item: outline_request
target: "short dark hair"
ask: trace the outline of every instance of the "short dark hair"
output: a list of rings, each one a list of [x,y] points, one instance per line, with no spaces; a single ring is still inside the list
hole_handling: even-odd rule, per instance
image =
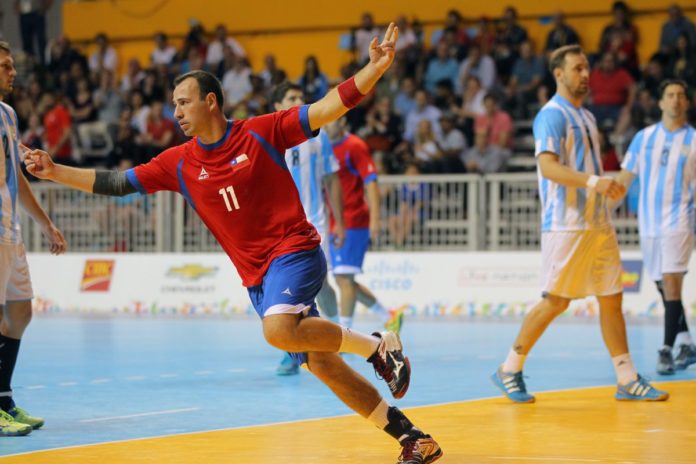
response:
[[[215,95],[220,111],[223,112],[224,98],[221,84],[215,75],[203,70],[194,70],[178,76],[174,80],[174,86],[177,86],[187,79],[192,78],[198,82],[200,95],[200,99],[204,100],[209,93],[213,93]]]
[[[298,91],[302,91],[302,87],[298,85],[287,80],[286,80],[274,87],[271,93],[271,103],[281,103],[284,98],[289,91],[294,90]]]
[[[11,54],[11,48],[9,43],[5,41],[0,41],[0,51],[2,51],[8,54]]]
[[[549,61],[549,69],[551,73],[557,68],[563,68],[565,63],[565,59],[566,55],[571,54],[582,54],[583,52],[581,47],[578,43],[561,47],[557,49],[552,52]]]
[[[666,79],[661,82],[659,86],[659,91],[660,99],[662,99],[666,90],[668,86],[673,85],[677,85],[683,88],[685,94],[688,94],[688,85],[685,81],[678,79]]]

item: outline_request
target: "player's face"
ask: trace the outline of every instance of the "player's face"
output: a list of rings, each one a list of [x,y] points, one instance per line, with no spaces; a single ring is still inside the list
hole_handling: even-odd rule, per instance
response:
[[[287,91],[284,97],[280,103],[276,103],[275,106],[276,110],[287,110],[304,104],[304,97],[302,91],[293,89]]]
[[[584,54],[567,54],[564,60],[564,64],[563,68],[557,71],[557,78],[560,84],[567,88],[570,94],[576,97],[583,97],[589,92],[589,74],[590,70],[587,58]]]
[[[672,119],[681,119],[685,118],[689,103],[684,88],[680,85],[675,84],[673,85],[668,85],[665,89],[662,97],[659,103],[660,108],[665,115]]]
[[[13,85],[16,75],[16,71],[14,67],[14,62],[11,54],[1,51],[0,52],[0,95],[8,95],[13,89]]]
[[[173,94],[173,100],[175,107],[174,115],[182,130],[186,136],[192,136],[196,135],[207,126],[211,115],[211,109],[207,100],[201,98],[198,82],[193,78],[188,78],[175,87]]]

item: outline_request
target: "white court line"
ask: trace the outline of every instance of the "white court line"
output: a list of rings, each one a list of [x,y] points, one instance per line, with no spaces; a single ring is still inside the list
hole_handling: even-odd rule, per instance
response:
[[[90,384],[101,384],[110,382],[112,380],[109,378],[98,378],[100,379],[95,379],[90,382]]]
[[[493,456],[489,459],[503,460],[522,461],[537,461],[560,462],[579,462],[583,463],[602,462],[601,460],[591,459],[568,458],[556,457],[513,457]]]
[[[171,373],[163,373],[165,374],[160,374],[159,378],[171,378],[179,376],[177,375],[179,374]]]
[[[46,388],[45,385],[34,385],[32,386],[28,386],[24,388],[32,390],[37,389],[41,389]]]
[[[246,369],[236,368],[232,369],[228,369],[227,372],[233,373],[237,373],[246,372]]]
[[[146,378],[143,376],[129,376],[131,377],[126,377],[126,380],[143,380]]]
[[[61,386],[73,386],[78,385],[78,382],[70,381],[72,382],[62,382],[57,385]]]
[[[186,412],[196,411],[201,408],[197,408],[174,409],[161,411],[142,413],[129,415],[108,417],[102,418],[88,419],[80,420],[81,423],[89,423],[105,421],[125,419],[158,415],[171,414]]]
[[[647,429],[646,431],[645,429],[645,433],[655,433],[662,432],[665,430],[661,429]]]

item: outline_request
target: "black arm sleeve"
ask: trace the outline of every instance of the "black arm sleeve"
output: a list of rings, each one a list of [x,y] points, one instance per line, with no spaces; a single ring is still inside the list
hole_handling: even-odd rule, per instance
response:
[[[136,192],[136,188],[129,182],[124,171],[98,171],[95,172],[95,180],[93,186],[93,193],[112,196],[122,196]]]

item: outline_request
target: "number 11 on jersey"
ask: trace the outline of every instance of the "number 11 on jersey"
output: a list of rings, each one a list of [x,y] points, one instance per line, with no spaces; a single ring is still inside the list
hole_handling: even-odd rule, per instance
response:
[[[240,208],[233,186],[229,186],[226,188],[220,188],[219,193],[223,198],[228,211],[238,210]],[[231,197],[231,202],[229,201]]]

